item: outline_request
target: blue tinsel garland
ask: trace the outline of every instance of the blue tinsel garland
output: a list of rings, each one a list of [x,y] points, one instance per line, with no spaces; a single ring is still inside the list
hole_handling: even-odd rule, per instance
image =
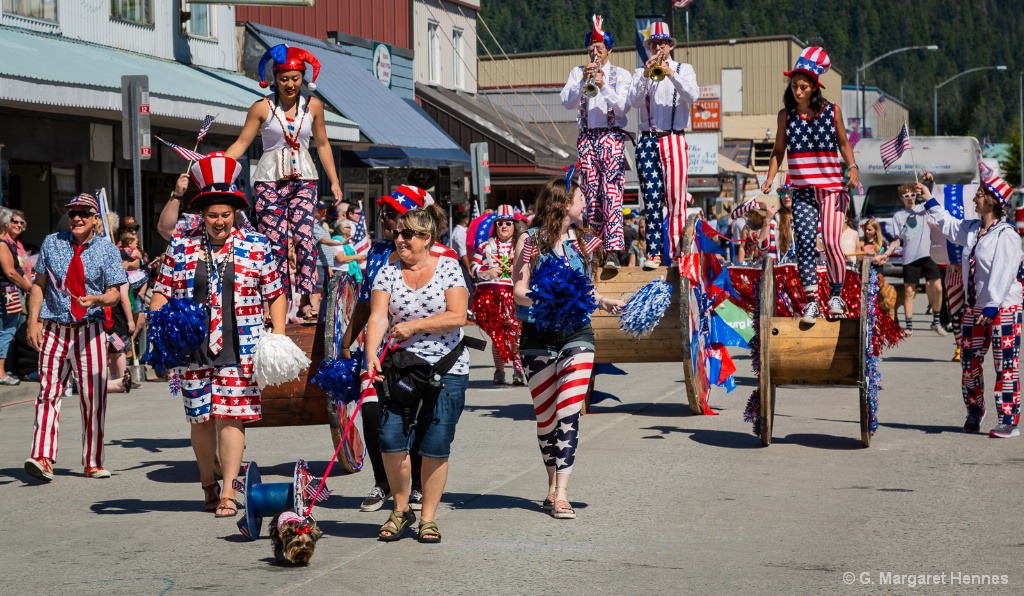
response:
[[[170,299],[161,309],[150,314],[148,339],[151,345],[149,356],[149,363],[155,370],[169,370],[175,367],[186,366],[192,353],[201,347],[207,338],[205,309],[191,299]]]
[[[633,336],[639,338],[652,332],[664,315],[671,302],[673,288],[663,278],[659,277],[637,290],[627,301],[620,315],[620,329]]]
[[[866,304],[862,305],[862,308],[867,308],[866,325],[866,367],[865,374],[867,385],[866,389],[868,405],[869,432],[873,437],[878,427],[877,411],[878,405],[878,392],[881,387],[881,377],[879,367],[880,359],[874,348],[874,338],[877,313],[876,308],[878,288],[878,273],[875,267],[870,267],[869,280]]]
[[[527,296],[534,301],[530,311],[535,324],[541,331],[571,332],[581,328],[589,322],[591,315],[598,306],[594,296],[594,288],[590,279],[567,265],[559,258],[543,259],[531,276],[531,290]]]
[[[357,352],[353,358],[323,358],[317,374],[313,377],[312,382],[321,386],[327,395],[337,402],[347,405],[358,400],[360,391],[359,371],[362,358],[361,354]]]
[[[762,278],[758,276],[752,285],[753,307],[752,326],[753,334],[751,339],[748,343],[752,370],[759,379],[760,371],[760,299]],[[755,435],[760,435],[760,387],[759,382],[752,391],[744,412],[744,421],[752,424],[752,430]]]

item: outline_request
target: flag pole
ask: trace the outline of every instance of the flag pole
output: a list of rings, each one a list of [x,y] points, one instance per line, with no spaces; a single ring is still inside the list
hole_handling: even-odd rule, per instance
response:
[[[916,165],[916,161],[914,157],[912,144],[909,151],[911,156],[913,167],[914,174],[915,178],[915,183],[920,183],[918,176],[918,170]],[[904,127],[907,131],[908,144],[909,142],[909,130],[905,121]]]

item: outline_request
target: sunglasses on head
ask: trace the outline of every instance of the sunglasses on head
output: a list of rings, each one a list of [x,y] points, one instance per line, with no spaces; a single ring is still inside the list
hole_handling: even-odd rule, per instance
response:
[[[86,219],[96,214],[87,210],[69,210],[68,215],[69,219],[77,217],[82,219]]]
[[[419,237],[426,237],[426,234],[409,229],[403,229],[395,233],[405,240],[411,240],[414,236]]]

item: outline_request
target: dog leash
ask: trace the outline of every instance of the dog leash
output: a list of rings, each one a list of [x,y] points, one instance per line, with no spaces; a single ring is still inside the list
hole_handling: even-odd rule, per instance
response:
[[[335,462],[336,462],[341,450],[345,444],[345,439],[351,429],[356,418],[369,391],[362,392],[350,417],[346,426],[340,436],[338,444],[331,460],[328,465],[322,478],[304,515],[308,518],[321,492],[325,487],[327,479]],[[397,346],[398,342],[389,337],[381,353],[378,361],[382,362],[390,350]],[[370,381],[372,387],[373,381],[372,375]]]

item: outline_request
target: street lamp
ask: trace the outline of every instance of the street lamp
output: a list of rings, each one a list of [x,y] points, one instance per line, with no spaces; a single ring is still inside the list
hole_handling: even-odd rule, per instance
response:
[[[855,85],[860,95],[860,112],[859,114],[861,125],[862,134],[865,129],[866,120],[864,113],[866,112],[865,95],[864,90],[860,87],[861,73],[874,64],[892,55],[903,52],[913,50],[922,50],[935,51],[939,50],[939,46],[935,45],[928,45],[924,46],[919,45],[900,48],[886,53],[876,58],[856,69],[856,76]]]
[[[1003,65],[996,66],[978,67],[966,70],[934,86],[933,93],[933,136],[938,136],[937,95],[938,89],[943,86],[962,76],[972,73],[987,70],[996,70],[1003,71],[1007,70],[1007,66]]]

